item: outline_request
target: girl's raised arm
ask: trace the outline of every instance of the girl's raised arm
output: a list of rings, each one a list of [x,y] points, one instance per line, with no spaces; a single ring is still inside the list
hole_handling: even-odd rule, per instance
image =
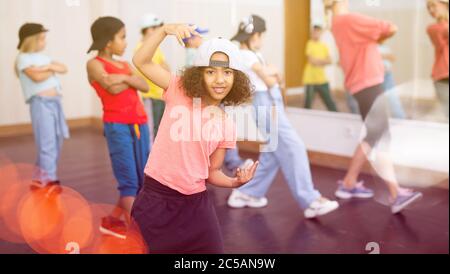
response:
[[[172,35],[176,37],[180,44],[184,47],[183,39],[189,38],[193,35],[200,35],[195,30],[196,26],[190,26],[183,24],[168,24],[159,29],[158,31],[145,41],[143,45],[136,53],[133,59],[133,62],[137,69],[149,79],[158,86],[164,89],[167,89],[170,83],[171,73],[169,72],[160,65],[153,63],[152,58],[159,46],[168,35]]]

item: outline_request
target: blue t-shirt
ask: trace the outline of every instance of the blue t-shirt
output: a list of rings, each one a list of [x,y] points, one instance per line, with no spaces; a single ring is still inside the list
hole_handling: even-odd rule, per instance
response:
[[[17,58],[17,69],[19,73],[19,77],[26,103],[29,103],[30,99],[40,93],[40,92],[48,90],[55,87],[58,93],[62,92],[61,91],[61,85],[59,79],[54,75],[43,81],[39,83],[35,82],[24,73],[24,70],[33,66],[38,67],[48,65],[53,61],[49,57],[43,54],[39,53],[20,53]]]

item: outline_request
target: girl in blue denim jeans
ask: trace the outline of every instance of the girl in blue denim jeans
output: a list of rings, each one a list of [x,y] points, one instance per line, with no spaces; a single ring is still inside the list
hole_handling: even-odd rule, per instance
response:
[[[228,200],[228,206],[236,208],[250,207],[254,208],[265,207],[268,203],[266,196],[268,190],[274,180],[280,168],[294,197],[303,210],[306,218],[313,218],[330,213],[339,207],[338,203],[324,198],[314,187],[312,180],[307,152],[304,144],[290,123],[284,109],[280,86],[283,81],[280,72],[272,66],[266,64],[259,51],[262,45],[262,36],[266,30],[265,20],[255,15],[243,19],[239,27],[238,33],[232,39],[240,42],[242,58],[246,72],[255,88],[253,103],[257,114],[256,121],[260,130],[268,137],[269,143],[261,153],[259,159],[260,165],[253,179],[246,185],[232,192]]]
[[[37,190],[45,187],[51,189],[61,190],[60,184],[57,173],[57,166],[64,138],[68,138],[69,134],[61,102],[61,86],[56,74],[64,74],[68,71],[64,65],[54,61],[49,57],[41,52],[46,48],[46,34],[47,30],[41,24],[31,23],[27,23],[22,26],[19,31],[19,43],[18,47],[19,53],[16,60],[15,66],[15,70],[21,84],[26,103],[30,105],[30,112],[36,147],[38,153],[33,176],[33,181],[31,185],[31,190]]]

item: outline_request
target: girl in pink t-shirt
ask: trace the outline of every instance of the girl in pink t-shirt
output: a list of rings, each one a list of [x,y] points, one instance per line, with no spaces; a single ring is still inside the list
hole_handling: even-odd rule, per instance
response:
[[[153,56],[157,48],[167,36],[174,35],[183,46],[183,39],[196,35],[195,26],[170,24],[163,27],[147,40],[134,57],[133,61],[137,68],[154,83],[164,89],[163,98],[166,104],[166,109],[145,170],[146,177],[144,185],[135,202],[132,213],[136,229],[140,230],[147,244],[150,253],[223,253],[223,242],[214,206],[207,193],[206,182],[219,187],[235,188],[243,185],[252,179],[258,164],[257,162],[242,170],[238,170],[235,178],[228,177],[221,170],[226,150],[236,147],[236,135],[234,123],[219,106],[237,105],[251,100],[251,91],[249,79],[241,70],[238,48],[228,40],[219,38],[204,42],[198,51],[194,66],[185,70],[180,78],[172,75],[147,57]]]
[[[355,152],[348,171],[344,179],[340,182],[335,196],[342,199],[361,198],[371,198],[375,195],[372,190],[364,187],[362,182],[357,182],[360,173],[368,157],[375,145],[380,145],[376,151],[376,159],[375,164],[380,175],[386,181],[391,197],[391,210],[394,215],[422,197],[421,193],[402,188],[398,184],[392,163],[386,151],[386,146],[389,142],[389,124],[386,100],[382,96],[384,92],[383,84],[384,78],[384,67],[382,57],[378,47],[380,43],[393,36],[397,31],[397,27],[390,23],[362,15],[349,12],[349,0],[324,0],[326,10],[332,13],[332,31],[340,54],[341,66],[345,75],[345,86],[358,102],[361,114],[367,130],[365,139],[360,143]]]
[[[428,10],[431,16],[436,19],[436,23],[428,26],[427,31],[431,41],[435,49],[435,61],[433,66],[432,77],[434,81],[437,95],[445,111],[447,118],[449,117],[449,0],[428,0],[427,3]]]

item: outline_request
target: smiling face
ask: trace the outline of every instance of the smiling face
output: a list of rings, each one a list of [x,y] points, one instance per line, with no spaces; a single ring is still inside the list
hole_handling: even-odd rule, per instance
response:
[[[127,46],[126,37],[126,31],[124,26],[115,36],[113,40],[107,43],[107,49],[114,55],[121,56],[123,55]]]
[[[207,91],[207,93],[204,98],[209,105],[219,105],[224,98],[228,95],[233,87],[234,81],[234,70],[227,67],[216,66],[214,67],[208,67],[203,70],[203,75],[204,85]],[[229,59],[227,55],[221,52],[217,52],[212,55],[211,60],[212,62],[221,63],[228,63]]]

